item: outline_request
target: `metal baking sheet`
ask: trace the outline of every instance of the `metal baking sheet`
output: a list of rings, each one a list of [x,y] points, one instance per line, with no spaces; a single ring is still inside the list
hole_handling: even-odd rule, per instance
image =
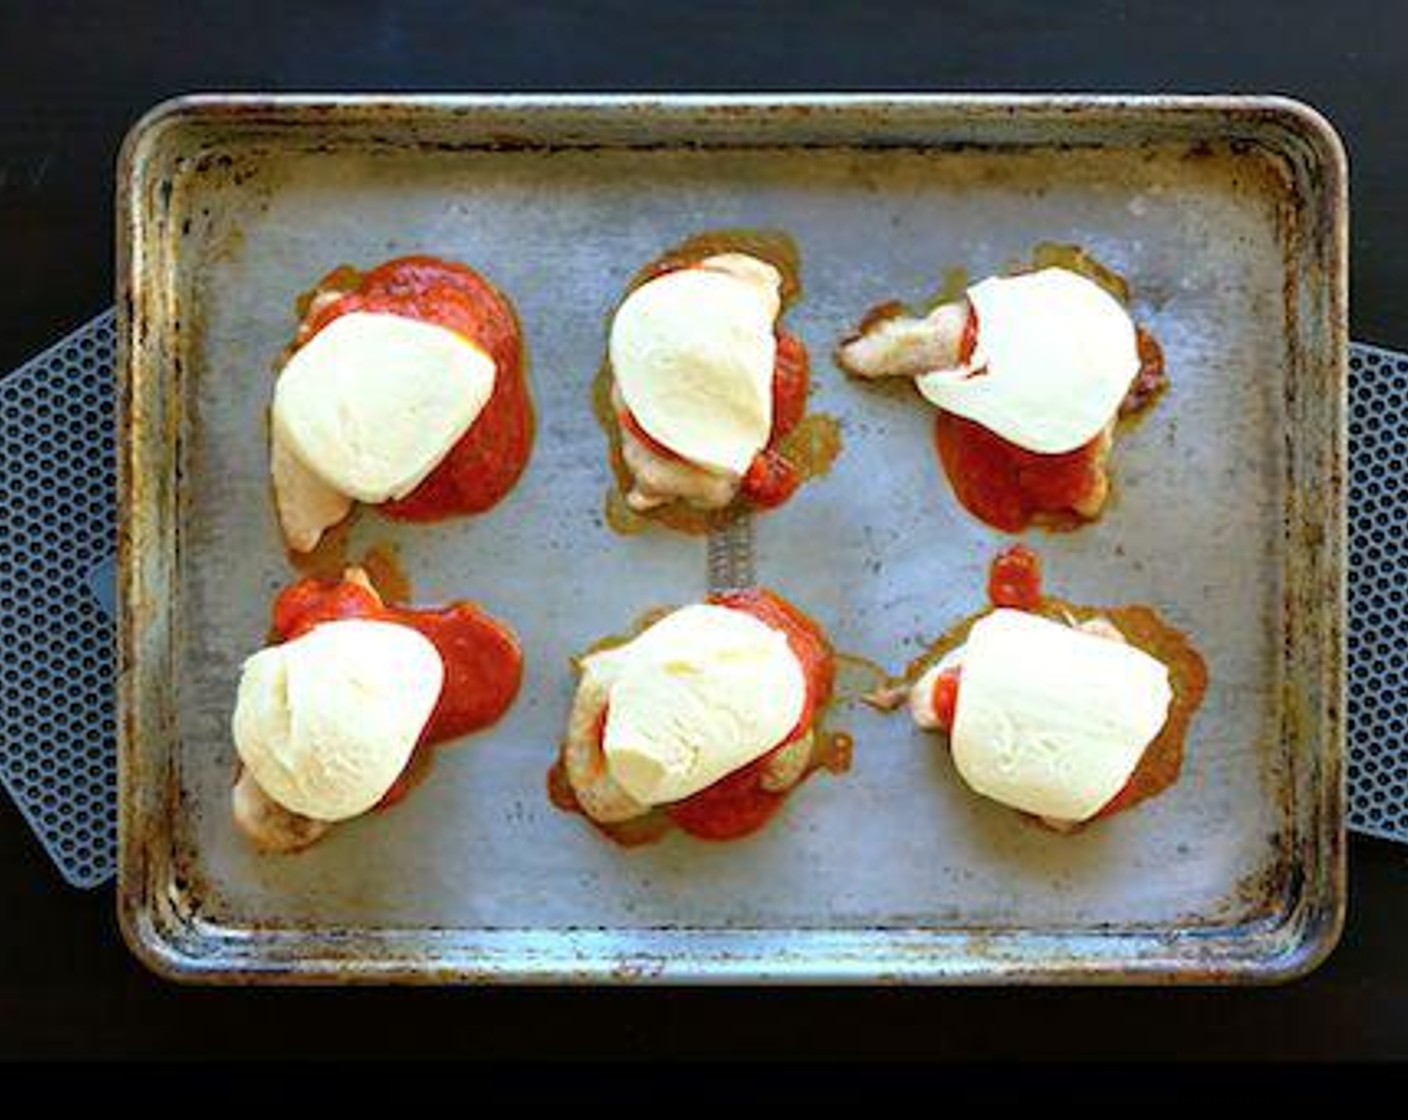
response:
[[[164,975],[202,981],[1130,982],[1280,980],[1311,969],[1337,940],[1344,900],[1342,733],[1346,220],[1344,156],[1330,127],[1307,108],[1279,99],[967,97],[443,97],[405,98],[191,98],[159,107],[132,131],[121,158],[119,207],[122,418],[120,922],[135,953]],[[543,795],[573,686],[567,658],[652,607],[697,599],[707,588],[706,542],[661,532],[622,538],[602,524],[606,445],[588,405],[609,311],[638,266],[690,234],[717,227],[781,227],[801,246],[804,292],[788,319],[814,356],[814,408],[840,417],[846,446],[833,472],[751,527],[754,571],[825,623],[838,647],[898,670],[930,639],[982,604],[984,564],[1007,541],[959,511],[934,463],[926,408],[852,386],[827,361],[837,336],[880,300],[932,296],[946,267],[995,272],[1044,241],[1077,242],[1130,280],[1137,315],[1164,344],[1173,390],[1117,448],[1118,496],[1102,522],[1074,535],[1032,535],[1055,591],[1078,602],[1151,602],[1195,638],[1211,667],[1211,693],[1193,728],[1182,781],[1154,802],[1073,837],[1053,836],[964,791],[934,740],[855,704],[837,714],[858,744],[851,773],[811,779],[769,829],[744,842],[712,847],[678,835],[647,849],[619,850]],[[296,858],[256,856],[233,831],[227,803],[235,757],[227,728],[239,662],[263,640],[271,596],[290,579],[268,494],[264,420],[275,358],[294,330],[293,297],[338,262],[364,265],[410,251],[440,254],[479,267],[517,303],[540,428],[531,466],[513,494],[490,515],[423,528],[362,517],[351,546],[398,545],[420,601],[471,596],[517,627],[527,654],[526,686],[513,712],[492,731],[440,752],[433,777],[396,811],[360,819]]]

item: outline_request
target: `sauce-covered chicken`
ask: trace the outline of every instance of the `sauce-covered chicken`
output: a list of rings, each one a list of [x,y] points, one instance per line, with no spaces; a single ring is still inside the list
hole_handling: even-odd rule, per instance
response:
[[[1068,528],[1099,516],[1109,494],[1108,462],[1118,418],[1146,407],[1164,386],[1162,355],[1151,336],[1136,328],[1121,302],[1093,280],[1066,268],[1049,267],[1008,277],[992,277],[968,288],[962,299],[940,304],[923,317],[910,317],[893,304],[873,314],[838,348],[837,361],[849,374],[862,379],[910,377],[921,395],[938,409],[934,434],[938,455],[957,497],[966,509],[993,527],[1016,533],[1034,522]]]

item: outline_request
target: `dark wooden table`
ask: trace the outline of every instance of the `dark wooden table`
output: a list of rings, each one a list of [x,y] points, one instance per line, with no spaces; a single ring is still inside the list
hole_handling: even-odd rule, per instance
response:
[[[0,369],[7,369],[111,302],[112,165],[123,131],[146,107],[170,95],[199,90],[1076,90],[1288,93],[1315,104],[1337,124],[1352,154],[1354,338],[1408,346],[1408,232],[1408,132],[1401,108],[1408,81],[1408,8],[1363,0],[1156,4],[1076,3],[1074,15],[1045,0],[890,4],[800,0],[783,3],[370,3],[177,0],[123,4],[0,0]],[[119,942],[109,890],[84,895],[64,888],[10,803],[0,799],[0,1056],[342,1054],[540,1057],[1008,1058],[1375,1058],[1408,1056],[1408,850],[1358,839],[1351,846],[1351,906],[1342,946],[1316,974],[1287,988],[1237,991],[793,991],[223,991],[174,988],[147,975]]]

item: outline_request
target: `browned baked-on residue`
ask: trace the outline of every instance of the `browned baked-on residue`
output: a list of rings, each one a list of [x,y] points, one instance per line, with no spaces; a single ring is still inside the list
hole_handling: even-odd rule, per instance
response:
[[[1179,778],[1188,733],[1193,717],[1205,697],[1209,679],[1205,662],[1185,634],[1166,623],[1153,608],[1141,605],[1110,607],[1080,607],[1053,600],[1051,605],[1058,611],[1066,611],[1079,621],[1099,615],[1110,620],[1129,642],[1163,663],[1168,669],[1173,696],[1166,722],[1160,733],[1148,746],[1126,789],[1094,819],[1128,808],[1165,790]]]
[[[866,701],[876,689],[884,687],[890,680],[888,671],[876,661],[855,653],[836,651],[834,655],[836,667],[835,698],[843,702],[858,700]]]
[[[290,564],[301,576],[329,580],[338,580],[349,563],[348,555],[350,534],[358,516],[360,507],[354,506],[347,516],[335,525],[326,529],[313,549],[307,552],[299,552],[285,545],[285,553]]]
[[[1061,268],[1089,279],[1115,297],[1122,304],[1128,307],[1131,297],[1128,282],[1122,275],[1102,263],[1084,248],[1075,244],[1052,242],[1041,242],[1034,247],[1029,261],[1016,263],[1005,270],[1007,274],[1014,275],[1046,268]]]
[[[395,604],[410,603],[412,596],[412,586],[411,581],[401,561],[398,549],[394,544],[383,542],[374,545],[363,554],[360,565],[370,580],[374,589],[384,602]]]
[[[349,540],[355,516],[355,507],[353,514],[325,532],[316,547],[311,552],[301,553],[286,548],[286,554],[291,566],[303,577],[338,582],[350,567],[360,567],[383,602],[402,605],[411,601],[413,588],[395,545],[388,542],[380,542],[363,551],[360,560],[352,560]]]
[[[786,233],[776,230],[736,228],[703,232],[689,237],[637,271],[622,298],[649,280],[663,273],[690,266],[710,257],[727,253],[743,253],[769,263],[778,270],[782,278],[781,301],[783,314],[801,294],[800,253],[795,241]]]
[[[848,772],[853,762],[855,739],[850,733],[843,731],[828,731],[818,727],[815,731],[815,741],[811,762],[808,768],[808,773],[821,767],[832,773],[839,774]]]
[[[1128,427],[1148,412],[1161,395],[1167,390],[1168,384],[1162,347],[1148,330],[1142,327],[1137,327],[1137,343],[1140,367],[1138,372],[1119,408],[1119,417],[1122,427]]]

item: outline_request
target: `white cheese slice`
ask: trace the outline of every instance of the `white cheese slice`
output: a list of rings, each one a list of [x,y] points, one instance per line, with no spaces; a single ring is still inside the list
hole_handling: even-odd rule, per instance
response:
[[[433,643],[414,629],[386,621],[340,620],[321,624],[298,638],[260,651],[244,662],[232,724],[237,753],[260,787],[285,809],[321,821],[339,821],[373,808],[401,775],[438,700],[444,677],[444,665]]]
[[[1172,696],[1167,669],[1161,662],[1133,646],[1072,628],[1027,612],[999,608],[971,628],[962,656],[963,673],[950,741],[955,764],[964,781],[979,793],[1038,816],[1068,821],[1090,819],[1124,787],[1146,748],[1165,725]]]
[[[496,369],[492,359],[464,336],[441,326],[391,314],[354,312],[337,318],[292,355],[276,382],[272,420],[276,435],[297,458],[331,488],[355,500],[374,504],[407,495],[431,472],[478,417],[492,393]]]
[[[756,262],[769,273],[743,267],[727,253],[695,267],[676,270],[649,281],[629,294],[615,315],[610,331],[609,354],[617,386],[632,416],[650,436],[684,458],[707,469],[742,475],[768,441],[772,425],[772,392],[776,345],[774,330],[781,279],[771,266]]]
[[[663,618],[625,645],[590,655],[583,661],[584,682],[605,688],[609,701],[602,747],[610,775],[633,799],[650,806],[677,801],[703,789],[781,745],[802,716],[807,686],[805,675],[784,634],[748,613],[711,603],[684,607]]]
[[[967,297],[977,318],[977,345],[968,362],[959,368],[930,371],[915,379],[922,394],[940,408],[975,421],[1010,442],[1033,452],[1053,454],[1071,451],[1089,442],[1112,420],[1140,367],[1135,326],[1123,306],[1099,285],[1067,269],[1049,268],[1020,276],[990,278],[968,289]]]

